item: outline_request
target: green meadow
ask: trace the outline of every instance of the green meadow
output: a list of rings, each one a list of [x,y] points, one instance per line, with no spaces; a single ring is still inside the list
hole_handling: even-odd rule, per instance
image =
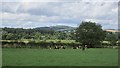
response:
[[[118,64],[118,49],[102,48],[95,48],[87,49],[84,51],[83,51],[80,49],[47,49],[31,48],[32,49],[28,48],[3,48],[2,51],[2,55],[3,53],[2,57],[3,61],[2,59],[2,65],[5,66],[117,66]]]

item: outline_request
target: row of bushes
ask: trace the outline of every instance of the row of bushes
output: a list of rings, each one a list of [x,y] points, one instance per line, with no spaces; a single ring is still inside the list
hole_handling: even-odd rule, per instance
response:
[[[45,41],[38,42],[32,41],[28,42],[24,42],[20,41],[22,42],[18,41],[11,41],[13,42],[9,41],[11,42],[7,41],[2,41],[2,46],[3,48],[10,47],[16,47],[14,48],[21,47],[31,47],[29,48],[34,47],[46,48],[59,47],[63,46],[66,47],[78,47],[82,45],[78,43],[67,43],[55,42],[57,43],[53,42],[43,42]]]
[[[43,41],[39,42],[31,41],[27,42],[21,41],[1,41],[3,49],[4,48],[12,47],[15,48],[27,48],[25,47],[31,48],[35,48],[33,47],[40,48],[62,48],[60,47],[67,48],[65,47],[70,48],[72,47],[73,48],[81,48],[82,44],[78,43],[67,43],[59,42],[61,41],[54,43],[56,42],[47,42]],[[110,44],[106,43],[103,43],[100,45],[95,46],[95,48],[106,48],[111,47]]]

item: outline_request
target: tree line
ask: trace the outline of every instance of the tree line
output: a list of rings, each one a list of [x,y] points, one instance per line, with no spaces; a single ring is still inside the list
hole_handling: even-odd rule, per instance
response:
[[[47,39],[53,40],[57,39],[62,40],[70,40],[74,38],[71,33],[67,32],[58,31],[52,30],[37,29],[37,28],[30,29],[16,28],[9,28],[5,27],[4,29],[3,27],[1,33],[2,31],[2,39],[5,40],[15,40],[26,39],[30,39],[45,40],[49,40]]]

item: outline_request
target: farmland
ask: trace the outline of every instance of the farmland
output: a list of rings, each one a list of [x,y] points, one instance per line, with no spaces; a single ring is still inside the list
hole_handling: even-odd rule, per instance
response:
[[[117,66],[118,64],[118,49],[102,48],[101,49],[97,48],[93,49],[94,48],[88,49],[87,49],[84,51],[83,51],[80,49],[47,49],[31,48],[33,49],[27,48],[5,48],[1,51],[3,51],[3,56],[2,56],[3,61],[2,61],[3,66]]]
[[[114,33],[108,32],[103,30],[101,26],[93,22],[82,22],[79,27],[75,28],[64,26],[65,27],[61,26],[56,30],[56,28],[51,29],[52,27],[31,28],[27,29],[21,28],[8,28],[6,27],[2,28],[2,40],[0,40],[0,43],[2,43],[2,65],[5,66],[117,66],[118,64],[118,49],[120,48],[119,45],[120,43],[118,35],[120,33]]]

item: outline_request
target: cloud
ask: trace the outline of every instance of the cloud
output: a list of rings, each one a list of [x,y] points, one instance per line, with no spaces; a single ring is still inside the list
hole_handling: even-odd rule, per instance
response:
[[[71,1],[67,2],[59,2],[59,0],[53,0],[53,2],[48,2],[51,0],[47,0],[47,2],[40,0],[43,2],[32,2],[35,0],[32,0],[29,2],[25,2],[25,0],[21,1],[23,2],[3,2],[2,7],[0,9],[0,16],[3,16],[0,19],[1,20],[3,20],[3,25],[1,26],[5,26],[20,27],[28,28],[31,27],[36,27],[48,25],[54,25],[61,24],[73,26],[78,26],[76,25],[80,23],[84,20],[88,20],[95,21],[100,24],[102,24],[105,28],[109,28],[113,26],[113,25],[117,25],[118,21],[117,22],[118,12],[118,7],[117,2],[105,2],[107,1],[99,2],[95,1],[91,2],[91,1],[86,2],[82,1],[80,2],[76,2],[79,0],[77,0],[73,2]],[[20,25],[19,24],[24,22],[24,24]],[[117,26],[112,27],[115,28],[117,28]],[[12,25],[15,24],[17,25]],[[38,1],[36,0],[34,1]]]
[[[80,1],[87,2],[91,2],[89,1],[96,2],[104,2],[102,1],[109,2],[119,2],[119,0],[5,0],[2,2],[82,2]]]

